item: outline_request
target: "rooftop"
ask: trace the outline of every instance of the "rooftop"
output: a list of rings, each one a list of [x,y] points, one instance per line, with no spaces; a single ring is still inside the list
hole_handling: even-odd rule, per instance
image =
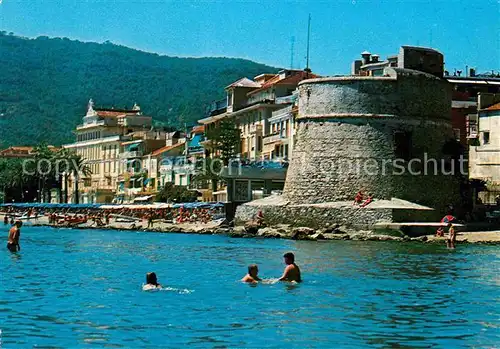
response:
[[[177,143],[175,144],[170,146],[166,146],[156,150],[152,152],[151,156],[157,156],[169,151],[178,147],[183,146],[185,147],[185,143]]]
[[[250,95],[269,88],[278,85],[297,85],[301,81],[307,79],[320,77],[317,75],[300,70],[301,71],[291,71],[290,75],[289,75],[282,79],[282,74],[278,73],[272,78],[268,80],[261,86],[259,88],[249,92],[247,95]]]
[[[495,104],[494,104],[482,110],[491,111],[500,111],[500,102]]]
[[[247,87],[256,88],[260,87],[260,84],[256,83],[256,82],[245,77],[244,77],[231,84],[226,87],[226,89],[237,87]]]
[[[29,156],[34,154],[35,147],[31,146],[12,146],[6,149],[0,150],[0,157],[24,157]],[[52,151],[57,151],[55,150],[59,149],[51,145],[48,145],[47,148]]]
[[[194,126],[192,130],[192,133],[195,134],[203,134],[204,132],[204,126],[202,125],[198,125],[200,126]]]

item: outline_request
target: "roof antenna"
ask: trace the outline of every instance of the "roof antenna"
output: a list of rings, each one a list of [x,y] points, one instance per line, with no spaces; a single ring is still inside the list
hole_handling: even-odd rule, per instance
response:
[[[306,66],[305,70],[307,73],[311,72],[311,69],[309,67],[309,63],[310,45],[310,28],[311,20],[311,16],[309,13],[308,22],[308,26],[307,45],[307,49],[306,62]]]

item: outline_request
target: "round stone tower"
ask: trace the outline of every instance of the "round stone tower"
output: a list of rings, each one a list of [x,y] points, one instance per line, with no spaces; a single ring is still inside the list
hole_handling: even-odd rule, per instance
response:
[[[451,87],[447,81],[436,76],[418,71],[399,68],[385,68],[383,76],[349,76],[312,79],[301,82],[299,88],[299,113],[296,120],[297,130],[293,156],[288,171],[283,196],[292,204],[312,204],[353,200],[358,190],[363,190],[365,194],[372,193],[375,199],[386,199],[397,198],[437,208],[456,202],[459,190],[457,177],[451,174],[452,170],[457,173],[461,169],[456,166],[452,169],[446,149],[446,144],[454,139],[451,124]]]

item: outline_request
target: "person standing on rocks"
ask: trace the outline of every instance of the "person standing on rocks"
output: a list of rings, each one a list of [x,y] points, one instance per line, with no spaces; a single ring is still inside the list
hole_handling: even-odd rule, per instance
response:
[[[454,227],[452,223],[449,223],[448,225],[448,229],[449,237],[447,241],[447,247],[450,248],[454,249],[455,248],[456,240],[456,232]]]
[[[283,255],[285,264],[287,265],[285,268],[283,275],[279,279],[279,281],[298,282],[302,282],[300,269],[298,266],[295,262],[295,258],[293,253],[289,252]]]

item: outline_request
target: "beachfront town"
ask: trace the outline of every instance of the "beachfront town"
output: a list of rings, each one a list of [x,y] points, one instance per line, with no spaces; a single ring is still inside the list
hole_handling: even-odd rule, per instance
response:
[[[498,122],[500,114],[500,75],[494,72],[478,73],[472,68],[445,70],[443,55],[434,49],[408,46],[402,46],[395,55],[384,58],[366,51],[353,61],[350,73],[344,76],[321,77],[309,69],[299,70],[284,69],[275,74],[265,72],[255,77],[243,77],[227,86],[220,86],[227,94],[223,100],[199,102],[209,105],[205,115],[200,115],[197,125],[188,125],[175,131],[155,126],[151,116],[143,114],[139,101],[115,101],[119,104],[130,103],[130,108],[120,109],[99,104],[99,96],[90,96],[82,123],[74,128],[75,142],[61,146],[79,155],[85,161],[85,171],[68,174],[59,188],[51,188],[46,195],[34,195],[32,202],[71,203],[100,203],[117,204],[154,202],[159,192],[168,185],[185,188],[193,192],[198,201],[243,203],[283,192],[287,178],[291,181],[288,190],[291,196],[301,196],[296,191],[308,189],[307,181],[300,181],[295,173],[287,173],[295,157],[318,158],[326,152],[353,152],[372,142],[382,142],[397,155],[404,158],[418,142],[437,143],[435,135],[451,128],[456,147],[467,160],[466,178],[485,184],[471,193],[472,204],[495,204],[500,190],[500,135]],[[406,108],[434,109],[441,114],[426,137],[404,127],[383,140],[374,139],[368,130],[361,129],[355,134],[366,132],[354,140],[326,127],[314,136],[313,128],[299,132],[300,120],[313,120],[318,117],[341,123],[347,116],[378,120],[390,117],[378,103],[399,103],[416,90],[419,95],[419,107],[408,101]],[[433,85],[419,78],[392,89],[395,79],[403,80],[405,71],[418,72],[432,76],[450,90],[445,93],[432,93]],[[1,150],[0,157],[30,159],[36,155],[36,148],[20,145]],[[206,175],[211,160],[220,159],[223,154],[237,161],[235,167],[225,160],[216,175]],[[325,182],[329,177],[313,175],[308,178],[312,182]],[[351,184],[351,192],[355,192],[371,184]],[[308,143],[299,136],[308,133],[315,143]],[[338,201],[336,197],[325,197],[320,202]],[[4,203],[15,200],[3,195]],[[350,95],[350,90],[356,90],[357,95]],[[60,148],[49,146],[53,152]],[[318,201],[303,200],[312,204]]]

